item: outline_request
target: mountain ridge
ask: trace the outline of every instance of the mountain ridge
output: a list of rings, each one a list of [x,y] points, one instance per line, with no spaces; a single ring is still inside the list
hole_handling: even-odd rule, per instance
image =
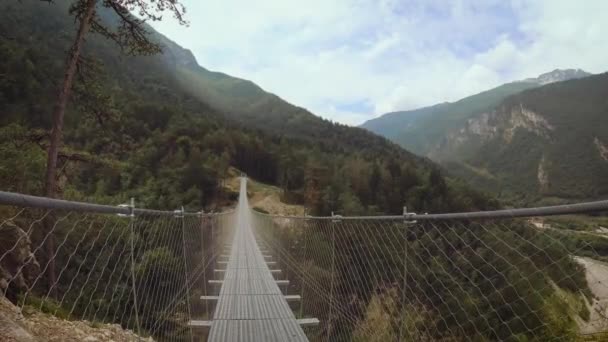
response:
[[[593,75],[581,69],[554,69],[553,71],[547,72],[542,74],[535,78],[528,78],[521,81],[522,82],[537,83],[540,85],[546,85],[552,83],[581,78]]]
[[[598,128],[605,124],[600,114],[604,105],[601,98],[590,84],[602,87],[606,74],[591,75],[579,69],[558,69],[535,77],[510,83],[465,98],[455,102],[386,116],[367,122],[363,127],[392,140],[404,147],[440,163],[453,174],[465,179],[487,191],[499,194],[504,197],[536,201],[547,197],[587,199],[600,198],[605,195],[604,181],[600,176],[604,166],[598,157],[606,154],[606,144],[602,134],[589,134],[595,129],[586,123],[591,120]],[[577,165],[581,170],[570,169],[570,173],[584,178],[577,185],[566,179],[565,173],[555,170],[560,164]],[[566,139],[571,146],[579,146],[578,154],[573,152],[564,154],[566,161],[558,162],[553,152],[556,145],[568,152],[577,149],[561,143]],[[579,120],[569,120],[565,111],[580,116]],[[568,139],[554,136],[554,131],[558,131]],[[560,189],[556,187],[558,180],[565,185]],[[576,139],[569,130],[580,133]],[[561,107],[552,106],[548,103],[561,103]],[[598,185],[595,189],[589,182],[593,180]]]
[[[66,111],[64,130],[64,147],[66,154],[82,156],[83,162],[61,161],[69,166],[62,168],[60,191],[66,198],[107,203],[130,197],[140,198],[142,206],[165,209],[183,206],[194,209],[225,204],[231,197],[219,186],[230,167],[238,168],[254,179],[282,187],[285,202],[293,204],[305,204],[311,213],[328,214],[333,211],[353,214],[400,213],[406,200],[413,209],[431,211],[462,210],[497,205],[486,197],[453,180],[444,178],[438,166],[427,158],[416,156],[384,138],[361,129],[330,122],[264,91],[253,82],[210,71],[198,65],[193,54],[150,28],[150,37],[163,44],[164,54],[149,56],[127,56],[113,43],[94,33],[88,34],[82,55],[100,67],[87,67],[87,75],[77,76],[72,97]],[[0,6],[0,21],[15,38],[10,40],[0,35],[0,74],[7,76],[0,79],[0,156],[10,167],[0,169],[0,185],[8,191],[39,194],[41,186],[39,174],[43,173],[45,134],[51,125],[50,111],[56,98],[56,84],[63,72],[65,53],[73,41],[75,31],[74,20],[68,14],[69,3],[3,2]],[[377,193],[373,189],[384,189]]]
[[[448,135],[441,143],[445,154],[460,155],[452,160],[445,160],[444,164],[462,177],[480,180],[472,184],[485,184],[485,189],[494,192],[509,192],[517,198],[539,199],[550,198],[598,199],[608,197],[608,159],[606,154],[608,121],[604,114],[608,112],[608,103],[605,90],[608,85],[608,72],[583,78],[553,83],[521,92],[506,99],[493,110],[467,122],[465,127],[452,135]],[[458,164],[467,164],[487,171],[486,176],[471,173]],[[465,156],[458,149],[469,151]]]
[[[553,69],[555,70],[543,73],[538,76],[516,81],[508,82],[493,88],[470,95],[453,102],[447,101],[428,106],[405,110],[399,110],[382,114],[375,118],[368,120],[360,125],[358,127],[368,128],[372,128],[384,119],[395,118],[401,115],[404,116],[410,116],[419,111],[426,111],[441,106],[453,104],[468,100],[470,98],[479,96],[496,90],[509,85],[530,84],[546,85],[547,84],[594,75],[581,69]]]
[[[530,88],[536,87],[536,83],[522,82],[512,82],[473,95],[454,102],[443,103],[435,106],[425,107],[405,112],[408,115],[395,115],[387,117],[382,116],[359,126],[392,140],[401,146],[420,155],[428,155],[430,148],[435,145],[438,140],[445,135],[445,131],[452,127],[461,125],[467,119],[491,109],[501,101],[508,96]],[[417,119],[409,121],[409,126],[403,127],[404,121],[408,120],[406,116],[410,118],[414,117]],[[375,129],[379,127],[391,127],[389,134],[381,129]]]

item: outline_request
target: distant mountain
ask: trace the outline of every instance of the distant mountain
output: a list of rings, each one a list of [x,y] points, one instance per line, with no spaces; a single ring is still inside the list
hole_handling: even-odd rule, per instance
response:
[[[428,156],[437,159],[451,158],[452,153],[447,154],[437,148],[442,139],[452,131],[460,129],[468,119],[479,115],[492,109],[508,96],[518,93],[527,89],[534,88],[548,83],[589,76],[590,74],[579,69],[571,69],[563,70],[557,69],[553,71],[543,74],[536,78],[531,78],[506,84],[462,99],[452,103],[447,102],[433,106],[407,111],[401,111],[384,114],[377,118],[367,121],[360,126],[373,132],[384,136],[394,141],[405,148],[415,153]]]
[[[398,142],[400,138],[407,139],[406,135],[417,129],[419,123],[428,117],[433,117],[441,115],[449,106],[449,103],[443,103],[428,107],[422,108],[417,110],[405,111],[398,111],[385,114],[378,118],[367,121],[361,127],[382,135],[394,141]],[[413,143],[407,147],[414,151],[418,152],[416,147]]]
[[[451,150],[457,157],[444,162],[451,171],[488,190],[499,192],[508,197],[525,198],[532,201],[545,198],[607,198],[608,192],[608,73],[556,83],[525,91],[507,98],[492,110],[470,119],[461,128],[446,135],[435,149],[446,154]]]
[[[605,115],[605,100],[608,96],[601,81],[606,75],[594,76],[579,69],[553,70],[534,78],[506,84],[452,103],[446,103],[410,111],[390,113],[364,123],[362,127],[391,139],[406,148],[449,166],[448,169],[487,190],[501,192],[506,196],[534,198],[561,197],[595,198],[606,194],[606,189],[595,185],[604,184],[597,170],[604,170],[606,143],[603,133],[591,134],[591,128],[605,126],[608,119]],[[569,164],[586,170],[571,170],[577,184],[566,181],[558,185],[557,180],[561,181],[564,175],[553,168],[569,169]],[[564,151],[578,151],[574,154],[562,155],[559,161],[549,152],[558,147]],[[511,150],[515,145],[522,149],[517,153]],[[533,107],[517,99],[524,99],[531,102]],[[550,103],[559,103],[562,107],[550,107]],[[540,154],[528,159],[533,150]],[[515,157],[521,164],[511,163]],[[555,136],[555,131],[565,131]],[[591,84],[595,84],[600,88],[594,89]],[[585,179],[577,179],[585,173]],[[501,133],[503,140],[496,138]]]
[[[544,85],[552,83],[581,78],[593,75],[580,69],[556,69],[550,72],[542,74],[535,78],[529,78],[522,81],[523,82],[532,83],[536,83],[540,85]]]
[[[373,132],[384,136],[392,140],[408,150],[421,155],[429,155],[434,148],[446,135],[451,130],[460,127],[470,118],[490,110],[508,96],[539,85],[529,82],[512,82],[452,103],[444,103],[414,110],[389,113],[368,121],[360,126]]]

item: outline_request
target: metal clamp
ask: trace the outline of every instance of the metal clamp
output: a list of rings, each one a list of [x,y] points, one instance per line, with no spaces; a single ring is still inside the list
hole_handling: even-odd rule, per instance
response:
[[[332,218],[332,222],[335,223],[339,223],[341,222],[341,218],[344,216],[340,215],[335,215],[333,211],[332,210],[331,216]]]
[[[127,208],[129,209],[129,213],[128,214],[124,214],[120,213],[116,214],[117,216],[122,217],[134,217],[135,215],[135,202],[134,198],[130,198],[130,203],[126,204],[121,204],[117,206],[120,208]]]
[[[407,208],[405,205],[403,208],[403,212],[404,222],[407,224],[414,224],[418,222],[413,218],[416,216],[416,213],[412,212],[407,212]]]
[[[174,210],[174,217],[177,218],[184,218],[184,208],[182,205],[181,209],[178,209]]]

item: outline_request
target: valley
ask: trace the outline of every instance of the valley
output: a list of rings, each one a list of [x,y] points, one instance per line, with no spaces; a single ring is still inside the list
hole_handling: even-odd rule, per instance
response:
[[[434,66],[409,73],[393,67],[428,59],[424,53],[404,64],[400,60],[418,53],[399,33],[377,42],[383,25],[422,25],[426,21],[388,20],[390,10],[403,14],[411,12],[382,2],[382,16],[356,29],[331,22],[331,31],[354,30],[340,37],[324,31],[321,47],[310,44],[279,62],[274,56],[314,32],[335,4],[321,11],[275,7],[271,4],[215,4],[203,30],[181,37],[189,21],[200,29],[203,4],[174,1],[65,0],[0,2],[0,339],[24,341],[62,340],[87,341],[331,341],[526,342],[600,340],[608,325],[608,73],[591,74],[581,69],[553,69],[536,77],[520,78],[454,101],[384,114],[353,128],[340,119],[383,108],[399,108],[453,94],[449,88],[479,89],[479,84],[498,84],[520,58],[496,58],[474,49],[511,38],[517,32],[472,41],[455,39]],[[341,23],[373,17],[367,7],[377,3],[357,2],[340,13]],[[254,20],[258,14],[284,16],[290,25],[269,25]],[[237,44],[227,31],[242,28],[252,40]],[[502,27],[523,29],[508,20],[522,19],[507,15],[507,21],[487,21]],[[433,9],[431,17],[459,17],[460,9],[450,13]],[[274,39],[280,43],[276,51],[256,51]],[[281,73],[281,87],[276,87],[269,72]],[[212,67],[225,60],[228,73]],[[440,95],[416,92],[429,86]],[[219,19],[223,30],[208,32]],[[363,5],[363,18],[350,16]],[[429,42],[438,40],[434,24]],[[295,105],[282,97],[305,100]],[[308,14],[321,22],[302,20]],[[178,28],[163,25],[175,19]],[[264,39],[252,39],[259,29]],[[295,24],[297,34],[286,36]],[[431,82],[433,77],[451,82]]]

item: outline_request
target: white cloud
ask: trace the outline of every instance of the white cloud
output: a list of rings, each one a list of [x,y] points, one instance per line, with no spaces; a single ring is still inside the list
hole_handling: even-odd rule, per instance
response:
[[[608,35],[608,2],[600,0],[580,2],[566,1],[505,1],[343,0],[310,0],[306,2],[291,0],[213,0],[205,1],[185,0],[191,25],[187,28],[178,26],[170,20],[153,24],[162,32],[194,52],[200,64],[207,68],[252,80],[264,88],[297,105],[305,107],[318,115],[348,124],[357,124],[388,111],[410,109],[445,101],[452,101],[509,81],[530,77],[557,68],[575,67],[594,72],[607,70],[608,48],[603,39]],[[359,108],[350,106],[358,103],[370,104]]]

